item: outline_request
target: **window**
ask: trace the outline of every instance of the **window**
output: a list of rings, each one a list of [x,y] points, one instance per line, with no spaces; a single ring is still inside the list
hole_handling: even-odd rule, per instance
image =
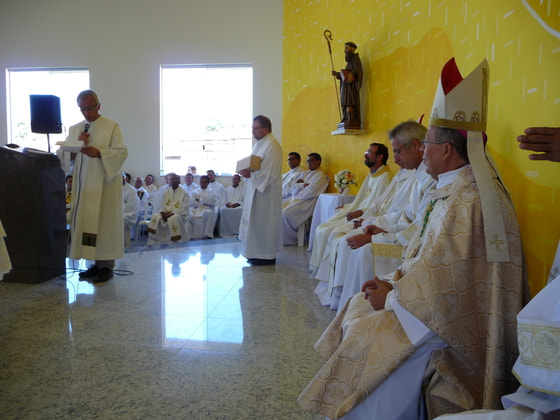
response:
[[[52,152],[58,148],[54,145],[58,141],[65,140],[69,126],[84,119],[76,103],[76,98],[79,92],[89,88],[89,70],[82,68],[27,68],[25,69],[7,69],[7,94],[8,142],[15,143],[23,147],[28,147],[47,151],[47,134],[31,133],[30,95],[54,95],[60,98],[62,126],[62,134],[49,134]]]
[[[173,172],[180,174],[185,174],[189,165],[195,166],[200,174],[211,168],[221,175],[234,174],[238,160],[250,155],[252,147],[252,67],[240,65],[232,66],[161,66],[161,122],[162,174]]]

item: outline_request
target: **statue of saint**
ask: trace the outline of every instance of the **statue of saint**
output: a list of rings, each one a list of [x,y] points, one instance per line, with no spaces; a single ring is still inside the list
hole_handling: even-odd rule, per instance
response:
[[[359,96],[359,91],[362,83],[363,73],[361,61],[358,53],[356,53],[357,45],[352,42],[346,42],[344,50],[345,54],[346,68],[341,70],[340,72],[332,71],[332,75],[341,81],[340,94],[340,98],[343,116],[339,127],[349,129],[361,129],[360,101]]]

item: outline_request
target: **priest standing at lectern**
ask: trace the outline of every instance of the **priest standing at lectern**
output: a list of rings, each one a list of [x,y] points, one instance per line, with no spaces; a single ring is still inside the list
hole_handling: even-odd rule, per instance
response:
[[[62,158],[63,165],[70,163],[73,167],[73,186],[72,205],[70,213],[71,244],[69,257],[73,259],[82,258],[95,261],[88,270],[80,273],[80,280],[86,280],[97,283],[106,281],[113,277],[114,260],[124,257],[124,233],[122,211],[122,166],[128,154],[123,134],[118,124],[100,115],[100,104],[97,94],[89,89],[78,94],[77,103],[86,120],[70,127],[67,141],[83,141],[83,147],[76,153],[72,153],[69,160]]]

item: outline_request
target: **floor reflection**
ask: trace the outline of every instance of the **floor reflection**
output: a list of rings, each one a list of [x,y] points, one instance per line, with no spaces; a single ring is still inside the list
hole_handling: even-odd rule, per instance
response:
[[[239,297],[239,289],[243,287],[242,268],[247,266],[245,259],[231,253],[221,253],[193,251],[167,253],[161,257],[163,301],[163,341],[165,347],[189,347],[189,341],[203,341],[239,344],[243,342],[243,321]]]
[[[75,260],[67,258],[66,261],[66,267],[67,271],[66,276],[66,287],[68,291],[68,304],[72,304],[79,299],[83,303],[93,300],[91,298],[95,293],[94,285],[85,281],[79,281],[78,272],[88,269],[89,265],[87,260]]]

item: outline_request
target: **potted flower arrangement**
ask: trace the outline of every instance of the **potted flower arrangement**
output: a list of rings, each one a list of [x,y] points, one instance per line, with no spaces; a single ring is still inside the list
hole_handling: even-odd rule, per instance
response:
[[[341,194],[349,194],[349,189],[350,185],[357,185],[356,179],[355,175],[351,173],[348,169],[345,169],[340,171],[335,175],[334,180],[334,184]]]

